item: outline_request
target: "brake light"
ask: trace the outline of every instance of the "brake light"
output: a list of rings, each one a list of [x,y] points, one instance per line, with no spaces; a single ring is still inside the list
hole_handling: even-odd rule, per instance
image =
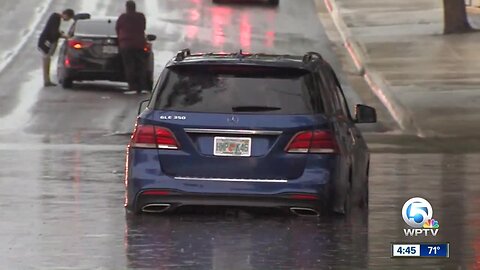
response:
[[[70,40],[68,41],[68,45],[70,48],[77,49],[82,49],[90,47],[93,43],[93,42],[82,41],[78,40]]]
[[[145,43],[144,50],[146,52],[151,52],[152,48],[152,44],[150,43]]]
[[[178,143],[171,131],[167,129],[158,127],[155,127],[156,143],[158,148],[163,149],[178,149],[179,147]]]
[[[64,61],[64,66],[67,67],[71,67],[71,63],[69,57],[67,56]]]
[[[305,131],[297,133],[288,145],[285,150],[290,153],[337,153],[337,145],[330,131],[316,130],[314,131]]]
[[[136,125],[134,132],[131,139],[130,146],[138,148],[148,148],[169,149],[174,150],[179,149],[179,145],[176,139],[171,131],[165,128],[155,126],[151,125]]]

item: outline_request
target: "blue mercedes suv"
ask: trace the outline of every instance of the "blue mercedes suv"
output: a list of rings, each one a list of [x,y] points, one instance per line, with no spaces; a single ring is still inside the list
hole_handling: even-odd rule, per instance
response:
[[[145,109],[139,115],[128,147],[126,166],[126,190],[125,205],[128,210],[135,213],[148,212],[152,213],[169,212],[187,206],[203,205],[210,206],[275,208],[296,214],[317,216],[322,213],[348,213],[353,206],[368,206],[368,186],[369,154],[367,146],[356,124],[376,122],[376,113],[373,108],[363,105],[356,105],[354,118],[350,114],[342,88],[332,68],[318,53],[310,52],[301,56],[234,53],[211,53],[193,54],[186,48],[168,62],[158,81]]]

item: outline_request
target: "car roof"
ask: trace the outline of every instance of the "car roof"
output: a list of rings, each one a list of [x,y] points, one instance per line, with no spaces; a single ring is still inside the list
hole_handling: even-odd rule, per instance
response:
[[[310,71],[315,70],[319,64],[323,64],[327,63],[323,59],[320,54],[313,52],[309,52],[302,56],[296,55],[291,55],[269,54],[259,53],[253,54],[249,53],[245,53],[241,51],[233,53],[197,53],[191,54],[189,49],[185,49],[177,53],[177,54],[174,58],[167,63],[166,67],[169,68],[177,66],[192,65],[242,65],[276,67],[303,69]]]

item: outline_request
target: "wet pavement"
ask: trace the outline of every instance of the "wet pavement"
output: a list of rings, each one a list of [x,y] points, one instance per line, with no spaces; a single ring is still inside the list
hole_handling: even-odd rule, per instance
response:
[[[43,89],[39,80],[39,61],[35,46],[36,37],[32,35],[22,51],[15,55],[0,75],[0,233],[0,269],[298,269],[480,269],[480,211],[477,206],[480,202],[480,156],[475,149],[457,150],[455,145],[458,141],[436,141],[407,137],[394,132],[380,133],[391,120],[382,117],[380,125],[368,129],[369,144],[373,150],[370,181],[370,207],[368,213],[358,211],[348,218],[333,217],[314,219],[233,210],[217,213],[192,213],[164,216],[159,215],[127,216],[123,208],[124,149],[134,122],[138,102],[149,95],[126,95],[124,85],[82,83],[71,90],[64,90],[59,87]],[[211,6],[208,0],[168,1],[138,1],[140,10],[145,10],[149,20],[149,31],[161,37],[155,45],[157,73],[169,57],[178,49],[188,46],[200,50],[236,50],[240,47],[254,51],[301,53],[319,49],[338,71],[340,64],[316,16],[313,1],[283,1],[278,9],[261,6]],[[424,197],[433,205],[435,219],[440,223],[439,236],[406,238],[403,234],[404,222],[401,216],[401,209],[405,201],[414,196]],[[450,259],[390,259],[390,242],[451,242]],[[123,7],[117,1],[75,1],[74,9],[101,15],[117,15]],[[54,0],[48,11],[66,8],[71,1]],[[353,104],[364,98],[349,90],[349,102]],[[29,25],[16,22],[19,29]],[[11,50],[8,44],[2,50]]]
[[[369,215],[359,211],[349,218],[328,217],[323,219],[299,218],[277,214],[267,215],[234,210],[216,213],[192,213],[164,216],[158,215],[126,216],[123,207],[123,151],[115,148],[99,150],[87,147],[66,145],[62,148],[45,146],[28,152],[2,148],[2,170],[0,174],[1,217],[0,226],[0,258],[2,269],[386,269],[404,269],[408,266],[417,269],[475,269],[479,267],[480,241],[480,213],[478,209],[480,187],[478,183],[480,155],[418,154],[377,153],[372,156]],[[416,237],[410,240],[403,236],[404,223],[401,217],[401,209],[404,202],[415,195],[427,198],[433,206],[435,219],[441,224],[436,238]],[[390,242],[451,242],[450,259],[390,259]]]

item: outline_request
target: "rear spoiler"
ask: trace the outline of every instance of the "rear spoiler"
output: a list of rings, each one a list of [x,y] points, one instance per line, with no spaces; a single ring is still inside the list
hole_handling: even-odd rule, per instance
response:
[[[75,15],[73,19],[75,20],[73,21],[84,20],[92,18],[90,17],[92,16],[88,13],[79,13]]]

